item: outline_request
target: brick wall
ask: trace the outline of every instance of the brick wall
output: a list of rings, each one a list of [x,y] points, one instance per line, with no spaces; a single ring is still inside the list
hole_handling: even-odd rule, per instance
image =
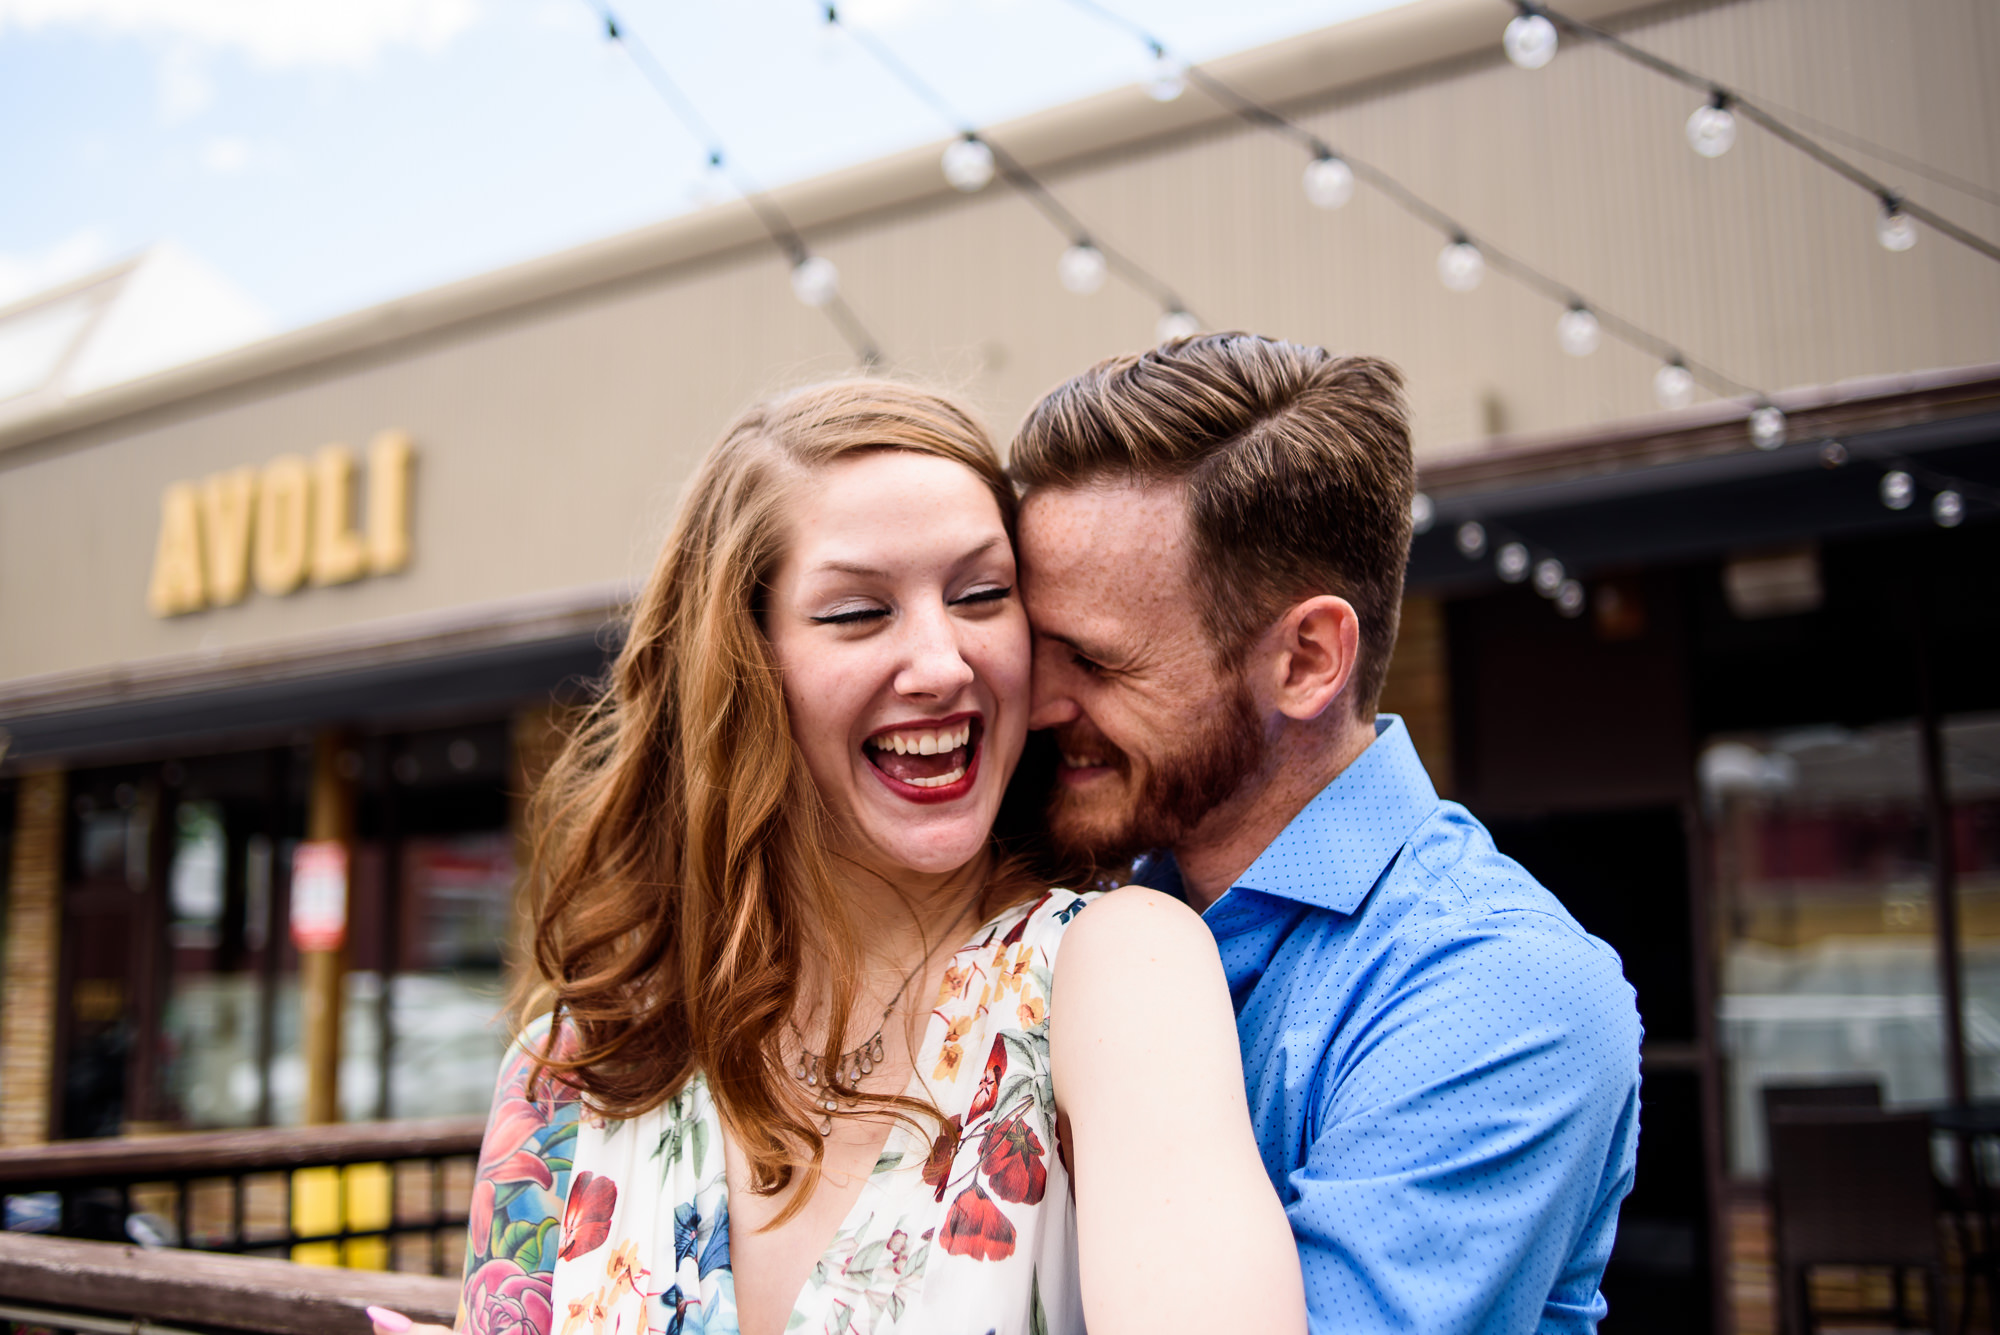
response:
[[[59,770],[24,774],[17,787],[18,809],[7,892],[4,972],[0,978],[0,1145],[33,1144],[48,1139],[60,952],[62,827],[65,802],[65,776]]]

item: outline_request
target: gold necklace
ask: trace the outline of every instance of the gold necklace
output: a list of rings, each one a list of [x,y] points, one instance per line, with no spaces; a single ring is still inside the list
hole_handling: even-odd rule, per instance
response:
[[[820,1088],[820,1076],[830,1054],[813,1053],[806,1045],[805,1036],[795,1023],[788,1022],[800,1045],[800,1059],[790,1073],[797,1081],[813,1091],[812,1100],[822,1113],[816,1128],[823,1137],[831,1134],[833,1114],[841,1107],[834,1090],[838,1084],[852,1089],[884,1059],[883,1034],[888,1018],[930,958],[927,951],[907,975],[885,1008],[874,1032],[863,1044],[838,1055],[824,1089]],[[940,939],[948,938],[965,916],[969,903],[954,919]],[[845,1100],[849,1111],[857,1105],[852,1096]]]

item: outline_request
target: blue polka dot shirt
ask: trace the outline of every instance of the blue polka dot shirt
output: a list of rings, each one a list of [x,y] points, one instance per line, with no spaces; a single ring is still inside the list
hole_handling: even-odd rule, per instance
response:
[[[1584,930],[1461,806],[1439,800],[1399,718],[1382,716],[1375,742],[1309,804],[1204,916],[1217,940],[1236,1004],[1251,1114],[1265,1165],[1286,1207],[1300,1250],[1313,1332],[1592,1332],[1607,1310],[1599,1288],[1622,1201],[1633,1181],[1639,1110],[1639,1015],[1616,953]],[[1173,893],[1180,889],[1170,856],[1145,861],[1137,879]]]

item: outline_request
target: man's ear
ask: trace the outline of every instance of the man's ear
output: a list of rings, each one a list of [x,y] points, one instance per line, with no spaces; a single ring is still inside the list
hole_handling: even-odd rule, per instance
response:
[[[1359,662],[1359,617],[1349,601],[1332,595],[1318,595],[1294,604],[1265,634],[1260,655],[1267,665],[1265,679],[1272,707],[1291,718],[1304,721],[1318,718],[1346,689]]]

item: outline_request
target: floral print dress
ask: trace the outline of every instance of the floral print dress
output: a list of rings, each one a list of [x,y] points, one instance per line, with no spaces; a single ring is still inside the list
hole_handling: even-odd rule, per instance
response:
[[[947,962],[907,1093],[930,1100],[944,1115],[941,1125],[894,1125],[867,1182],[797,1299],[786,1331],[822,1335],[1063,1335],[1082,1332],[1072,1193],[1058,1147],[1047,1034],[1052,976],[1061,933],[1090,897],[1054,890],[987,923]],[[529,1090],[531,1031],[504,1067],[475,1186],[461,1328],[475,1335],[737,1335],[722,1122],[699,1076],[659,1109],[623,1122],[595,1119],[569,1090]]]

